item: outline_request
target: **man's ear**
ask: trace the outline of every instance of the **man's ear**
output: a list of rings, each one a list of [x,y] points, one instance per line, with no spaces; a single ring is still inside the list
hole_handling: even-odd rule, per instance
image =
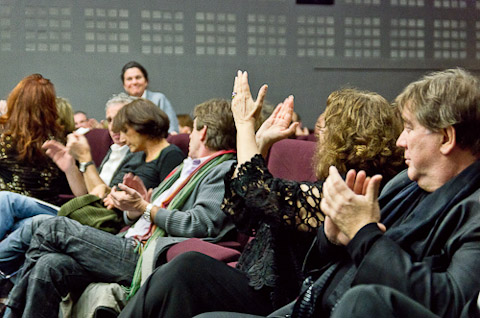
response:
[[[203,143],[205,141],[206,137],[206,135],[208,127],[205,124],[200,131],[200,139]]]
[[[454,127],[452,126],[448,126],[448,127],[442,130],[443,138],[442,144],[440,148],[440,152],[445,155],[448,154],[455,148],[456,144],[456,132]]]

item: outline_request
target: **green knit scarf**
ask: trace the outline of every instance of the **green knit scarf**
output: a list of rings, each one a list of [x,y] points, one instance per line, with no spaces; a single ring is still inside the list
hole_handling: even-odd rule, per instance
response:
[[[223,162],[231,159],[234,155],[234,151],[219,151],[208,158],[198,167],[192,172],[185,182],[183,182],[170,202],[165,202],[167,210],[179,209],[182,207],[193,191],[198,183],[209,173],[211,169]],[[135,294],[140,287],[141,279],[141,271],[143,259],[143,251],[147,249],[149,245],[149,243],[158,238],[166,235],[165,230],[158,227],[156,227],[155,231],[142,248],[140,243],[137,247],[140,254],[136,267],[130,288],[124,287],[126,291],[128,301]],[[173,184],[180,176],[183,166],[183,162],[157,187],[152,195],[151,203],[162,193],[173,185]]]

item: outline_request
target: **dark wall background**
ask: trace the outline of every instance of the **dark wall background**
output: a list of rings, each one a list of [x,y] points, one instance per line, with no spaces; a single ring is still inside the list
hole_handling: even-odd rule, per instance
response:
[[[230,97],[234,75],[237,69],[248,70],[254,92],[264,83],[269,83],[268,101],[275,104],[290,94],[295,95],[296,109],[307,126],[312,127],[317,117],[324,108],[326,98],[331,91],[344,86],[352,86],[379,92],[391,101],[406,84],[429,71],[458,66],[478,72],[480,60],[480,3],[472,0],[336,0],[333,5],[297,5],[294,0],[204,0],[138,1],[116,0],[93,1],[53,0],[0,0],[0,98],[4,98],[22,77],[37,72],[53,80],[59,96],[69,98],[75,110],[84,110],[92,117],[103,119],[105,101],[113,94],[123,90],[119,76],[121,67],[130,60],[137,60],[149,70],[151,90],[165,93],[178,113],[190,113],[194,105],[213,97]]]

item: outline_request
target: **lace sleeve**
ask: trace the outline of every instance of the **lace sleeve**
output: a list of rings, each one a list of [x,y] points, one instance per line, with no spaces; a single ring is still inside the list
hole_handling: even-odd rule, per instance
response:
[[[252,160],[241,165],[237,177],[232,179],[235,168],[234,166],[224,179],[226,188],[222,208],[225,213],[231,216],[238,229],[253,236],[261,223],[266,223],[273,227],[290,227],[305,232],[316,231],[323,221],[324,216],[320,209],[321,191],[322,183],[298,182],[274,178],[267,169],[265,161],[261,155],[255,155]]]

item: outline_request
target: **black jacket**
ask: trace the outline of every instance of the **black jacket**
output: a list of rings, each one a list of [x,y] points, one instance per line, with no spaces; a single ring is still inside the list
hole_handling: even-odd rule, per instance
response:
[[[477,270],[480,258],[480,163],[476,162],[435,192],[423,194],[407,217],[397,210],[396,218],[389,217],[395,207],[387,206],[392,199],[399,196],[403,190],[416,185],[408,178],[405,170],[386,185],[379,199],[382,212],[382,221],[387,227],[387,231],[384,235],[375,224],[370,224],[361,229],[345,249],[329,243],[321,229],[318,235],[319,254],[324,263],[332,263],[332,259],[347,261],[347,265],[338,266],[356,266],[356,272],[350,285],[369,284],[378,284],[395,288],[424,305],[441,317],[459,317],[464,305],[480,288],[480,277]],[[324,290],[332,287],[327,284]]]

